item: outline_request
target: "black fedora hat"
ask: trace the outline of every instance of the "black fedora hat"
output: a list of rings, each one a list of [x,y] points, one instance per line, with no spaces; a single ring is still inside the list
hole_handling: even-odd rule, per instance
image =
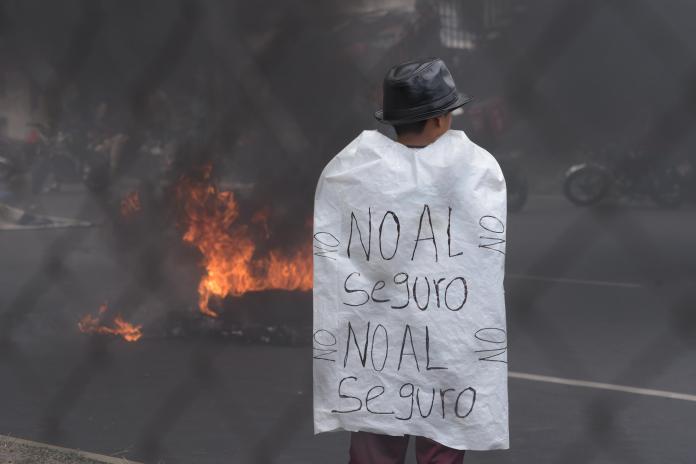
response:
[[[381,122],[391,124],[402,124],[420,121],[441,115],[460,107],[472,100],[470,96],[458,92],[451,74],[444,62],[439,58],[428,58],[428,59],[409,61],[395,66],[390,69],[384,79],[383,86],[383,108],[375,112],[375,117]]]

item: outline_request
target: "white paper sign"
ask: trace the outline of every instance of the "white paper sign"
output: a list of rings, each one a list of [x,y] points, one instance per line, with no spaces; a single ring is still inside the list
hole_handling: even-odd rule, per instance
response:
[[[477,450],[508,449],[507,340],[503,283],[506,236],[506,190],[502,173],[495,159],[460,131],[450,131],[423,149],[408,148],[375,131],[364,131],[325,167],[317,185],[314,216],[314,323],[313,340],[315,433],[338,430],[365,431],[391,435],[425,436],[452,448]]]

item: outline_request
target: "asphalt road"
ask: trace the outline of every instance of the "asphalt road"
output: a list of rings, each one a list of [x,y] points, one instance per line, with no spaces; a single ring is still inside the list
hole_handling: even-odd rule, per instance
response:
[[[137,343],[78,334],[76,321],[106,298],[133,319],[153,325],[174,305],[191,307],[195,301],[196,272],[185,252],[162,253],[163,237],[116,239],[109,225],[100,228],[0,232],[0,306],[2,310],[0,369],[0,433],[149,462],[210,464],[223,462],[332,463],[347,462],[347,433],[312,436],[311,409],[311,354],[309,346],[277,346],[198,337],[149,336]],[[668,212],[649,205],[623,204],[588,210],[572,207],[561,197],[532,196],[525,210],[508,218],[507,290],[510,372],[521,374],[509,379],[511,450],[469,453],[466,463],[696,463],[693,427],[696,422],[696,397],[670,398],[668,392],[696,395],[696,248],[694,244],[696,216],[692,207]],[[75,191],[44,199],[42,207],[54,214],[79,214],[81,219],[104,220],[100,208]],[[269,301],[296,323],[311,319],[309,295],[276,295]],[[128,243],[147,242],[146,250],[162,265],[153,270],[128,256]],[[629,391],[623,387],[658,390],[651,395]],[[252,297],[239,303],[253,308],[262,304]],[[551,383],[549,377],[567,379],[567,384]]]

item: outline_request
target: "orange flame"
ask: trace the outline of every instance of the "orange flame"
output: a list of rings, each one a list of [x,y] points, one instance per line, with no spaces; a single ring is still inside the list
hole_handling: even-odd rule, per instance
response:
[[[97,317],[87,313],[78,323],[79,330],[83,333],[87,333],[110,334],[120,336],[128,342],[134,342],[138,340],[142,337],[142,326],[132,324],[127,322],[118,314],[113,321],[115,327],[109,327],[102,324],[102,318],[108,308],[107,304],[105,303],[100,306]]]
[[[265,253],[258,253],[255,238],[248,225],[239,223],[239,207],[232,191],[219,191],[210,181],[212,167],[208,165],[204,168],[201,181],[183,176],[176,185],[177,200],[183,211],[184,241],[198,248],[203,257],[202,263],[206,270],[198,285],[200,311],[207,316],[217,317],[217,313],[209,307],[211,297],[224,298],[230,295],[240,296],[246,293],[273,289],[306,291],[312,289],[312,266],[311,243],[289,254],[276,250],[271,250]],[[265,239],[271,236],[267,225],[268,211],[263,209],[251,218],[252,224],[259,224],[264,231]]]
[[[131,217],[137,213],[142,209],[139,195],[139,191],[133,191],[128,194],[121,200],[120,207],[120,211],[122,216],[126,218]]]

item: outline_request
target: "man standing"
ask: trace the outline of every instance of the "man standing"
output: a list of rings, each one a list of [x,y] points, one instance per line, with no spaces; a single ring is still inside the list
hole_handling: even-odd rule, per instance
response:
[[[325,167],[316,190],[314,224],[314,408],[315,432],[351,430],[350,464],[403,464],[410,435],[414,437],[418,464],[462,464],[465,450],[508,449],[507,346],[503,284],[505,245],[506,199],[503,175],[494,158],[460,131],[451,131],[451,111],[472,100],[458,91],[450,73],[442,59],[426,59],[393,66],[384,79],[383,108],[375,113],[377,119],[396,128],[396,143],[375,131],[364,131]]]

